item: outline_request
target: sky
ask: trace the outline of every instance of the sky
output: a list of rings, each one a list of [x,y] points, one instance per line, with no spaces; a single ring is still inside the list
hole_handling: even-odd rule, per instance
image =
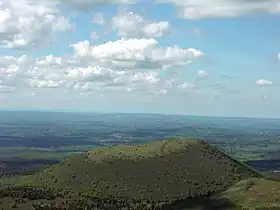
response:
[[[87,112],[122,112],[180,114],[209,116],[280,117],[280,26],[280,0],[103,0],[0,0],[0,109],[8,110],[57,110]]]

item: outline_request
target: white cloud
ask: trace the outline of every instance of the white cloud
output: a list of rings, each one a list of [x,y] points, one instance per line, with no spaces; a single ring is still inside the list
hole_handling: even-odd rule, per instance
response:
[[[105,20],[103,14],[99,12],[95,14],[94,15],[92,21],[94,24],[103,25],[105,24]]]
[[[156,0],[156,2],[163,3],[171,3],[175,5],[179,12],[179,15],[187,19],[215,18],[228,17],[236,17],[245,15],[250,14],[259,13],[276,14],[280,14],[280,4],[279,0],[187,0],[189,1],[183,0]]]
[[[264,86],[268,86],[273,84],[273,82],[268,80],[262,79],[258,80],[256,82],[257,85]]]
[[[58,81],[52,80],[46,80],[34,79],[30,79],[29,78],[28,83],[30,86],[30,87],[35,88],[56,88],[60,87],[63,83],[63,81],[59,80]]]
[[[78,90],[83,92],[97,90],[103,88],[129,90],[129,92],[136,91],[150,91],[154,90],[158,93],[165,94],[167,90],[173,88],[173,83],[162,77],[161,70],[167,71],[170,68],[178,66],[185,66],[203,55],[202,51],[192,48],[181,48],[177,46],[161,47],[155,37],[160,37],[169,30],[169,24],[165,21],[155,22],[146,20],[139,16],[133,13],[123,13],[113,18],[113,22],[118,29],[122,38],[116,41],[110,41],[106,43],[98,45],[93,45],[87,40],[70,45],[75,52],[71,55],[59,56],[47,55],[49,56],[35,57],[26,55],[18,56],[0,56],[0,91],[4,92],[19,90],[30,89],[32,93],[36,94],[36,89],[59,89],[65,92]],[[45,1],[25,0],[3,0],[0,4],[0,44],[6,48],[31,48],[49,42],[59,32],[68,30],[71,26],[69,22],[59,9],[60,7],[56,0]],[[65,4],[79,4],[79,6],[104,4],[127,3],[132,3],[135,1],[125,0],[97,1],[70,0]],[[104,18],[102,13],[96,13],[92,21],[100,25],[104,24]],[[91,32],[91,39],[95,40],[99,38],[97,32]],[[136,32],[135,27],[140,30]]]
[[[67,30],[71,27],[70,23],[68,21],[61,13],[56,7],[56,5],[49,3],[43,3],[46,1],[28,0],[4,0],[0,2],[0,46],[8,48],[21,48],[34,47],[43,43],[51,41],[55,33]]]
[[[66,74],[66,78],[75,82],[89,82],[93,81],[97,82],[101,82],[101,83],[113,80],[115,77],[116,76],[114,71],[110,69],[99,67],[101,66],[87,66],[89,67],[85,67],[69,68],[69,69]]]
[[[83,41],[72,45],[75,54],[71,55],[58,57],[51,55],[36,58],[25,55],[17,57],[9,56],[4,56],[0,57],[0,79],[1,91],[8,91],[31,89],[34,94],[37,89],[57,89],[61,90],[87,92],[104,89],[128,91],[129,93],[135,91],[141,92],[145,91],[150,94],[164,94],[170,89],[174,88],[174,79],[161,76],[162,69],[169,69],[164,66],[173,67],[179,65],[186,65],[204,54],[200,51],[192,48],[188,49],[180,48],[177,46],[172,46],[164,48],[160,47],[157,41],[153,39],[121,39],[116,41],[112,41],[99,45],[91,45],[89,41]],[[182,88],[191,88],[185,84]]]
[[[208,76],[208,73],[207,72],[203,70],[199,70],[198,73],[199,77],[204,77]]]
[[[164,21],[154,22],[146,20],[142,17],[132,12],[129,12],[125,11],[112,18],[113,28],[119,29],[119,34],[121,37],[132,38],[154,38],[163,36],[164,34],[168,32],[169,28],[170,27],[168,22]]]
[[[111,41],[104,44],[91,46],[88,41],[84,41],[71,45],[73,47],[76,56],[81,58],[88,59],[92,61],[97,62],[104,66],[116,69],[166,69],[171,67],[178,66],[187,65],[191,61],[203,56],[202,52],[196,49],[190,48],[181,48],[177,46],[173,46],[164,48],[159,47],[158,42],[154,39],[121,39],[116,41]]]
[[[187,82],[183,82],[185,83],[178,85],[179,88],[186,89],[191,89],[195,88],[195,85],[191,83]]]

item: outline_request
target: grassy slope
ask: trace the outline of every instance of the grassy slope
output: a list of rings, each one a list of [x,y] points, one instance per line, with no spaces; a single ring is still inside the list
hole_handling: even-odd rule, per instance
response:
[[[228,200],[236,205],[241,207],[245,209],[264,209],[269,208],[280,209],[280,182],[265,179],[257,178],[252,178],[243,180],[235,184],[225,191],[221,193],[219,197]]]
[[[223,190],[238,181],[253,176],[259,176],[259,174],[242,164],[233,160],[226,155],[201,141],[191,140],[167,140],[163,141],[155,141],[146,145],[105,147],[92,150],[82,155],[75,156],[28,179],[29,182],[37,185],[60,188],[72,188],[77,192],[104,197],[111,195],[115,197],[124,196],[138,199],[144,197],[150,197],[156,200],[169,200],[189,197],[190,196],[205,195],[211,192]]]

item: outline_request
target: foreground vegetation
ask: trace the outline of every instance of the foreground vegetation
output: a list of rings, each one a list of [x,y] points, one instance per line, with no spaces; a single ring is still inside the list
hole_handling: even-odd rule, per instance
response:
[[[155,141],[148,144],[97,148],[85,153],[71,157],[60,163],[35,174],[27,176],[5,178],[0,189],[0,208],[5,209],[74,209],[133,209],[138,210],[151,209],[194,209],[201,210],[220,209],[237,210],[242,208],[246,209],[280,209],[280,183],[275,181],[265,179],[261,174],[244,164],[232,158],[202,141],[169,139],[162,141]]]

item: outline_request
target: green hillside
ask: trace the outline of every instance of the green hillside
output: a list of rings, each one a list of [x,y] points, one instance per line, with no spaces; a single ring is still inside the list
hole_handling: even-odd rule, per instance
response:
[[[33,209],[42,209],[39,204],[35,205],[39,201],[51,206],[49,209],[85,209],[85,206],[93,206],[97,209],[108,209],[112,206],[116,209],[210,209],[233,209],[236,204],[243,204],[236,201],[231,189],[242,180],[261,176],[258,172],[235,160],[204,142],[196,140],[174,140],[155,141],[151,143],[127,146],[121,145],[120,146],[97,148],[81,155],[74,156],[35,175],[9,180],[18,183],[5,188],[0,191],[0,197],[4,198],[0,203],[7,209],[13,205],[16,197],[16,204],[22,209],[30,209],[33,204]],[[60,204],[61,208],[54,208]],[[236,197],[239,202],[242,198]]]
[[[32,177],[31,182],[44,186],[51,186],[57,188],[70,188],[78,192],[104,197],[109,196],[117,197],[122,196],[138,199],[144,197],[159,200],[169,200],[207,194],[214,191],[222,190],[236,182],[245,178],[259,175],[246,166],[234,161],[225,154],[203,142],[194,140],[167,140],[163,141],[155,141],[149,144],[141,145],[107,147],[94,149],[82,155],[75,156]]]

